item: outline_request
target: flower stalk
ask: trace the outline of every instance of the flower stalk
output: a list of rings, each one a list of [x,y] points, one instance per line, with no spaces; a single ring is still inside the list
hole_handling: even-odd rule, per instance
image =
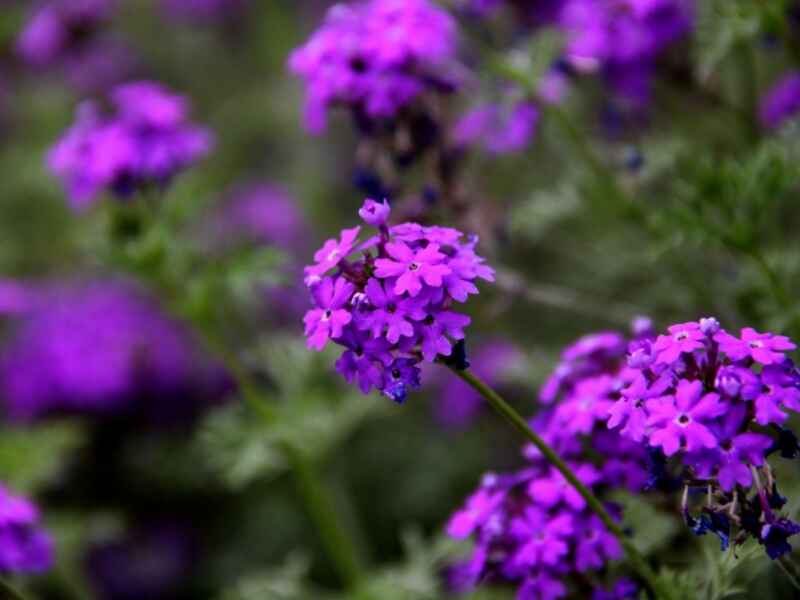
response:
[[[0,577],[0,596],[3,598],[7,598],[10,600],[26,600],[25,596],[14,587],[6,581]]]
[[[471,371],[450,367],[453,372],[482,396],[491,407],[539,450],[546,460],[562,474],[566,481],[570,483],[586,502],[589,507],[600,519],[608,530],[618,539],[624,550],[629,563],[658,599],[668,598],[659,589],[659,584],[656,574],[625,533],[599,500],[580,480],[572,470],[548,444],[537,434],[532,429],[521,415],[496,392]]]

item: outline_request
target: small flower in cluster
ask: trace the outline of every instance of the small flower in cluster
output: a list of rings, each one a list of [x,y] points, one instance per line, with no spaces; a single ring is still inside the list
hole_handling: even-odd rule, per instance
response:
[[[729,537],[739,543],[751,535],[770,550],[775,531],[793,531],[786,521],[777,515],[768,498],[776,492],[775,482],[766,457],[785,447],[789,456],[795,455],[796,437],[784,427],[790,413],[800,411],[800,373],[786,353],[795,349],[795,344],[785,336],[743,328],[737,336],[725,331],[714,317],[673,325],[663,334],[632,349],[628,359],[630,370],[629,382],[611,409],[608,427],[664,456],[670,462],[683,468],[687,485],[700,487],[707,492],[701,516],[695,518],[686,510],[686,522],[698,535],[711,531],[721,536],[725,547]],[[746,526],[745,513],[750,505],[758,505],[757,527]],[[740,531],[735,537],[729,531],[733,525]]]
[[[315,264],[305,268],[305,282],[310,289],[314,308],[305,314],[305,331],[310,349],[323,350],[329,341],[345,348],[335,367],[348,382],[356,382],[364,394],[374,388],[397,402],[403,402],[409,390],[419,387],[419,364],[450,356],[455,342],[464,339],[464,328],[471,322],[469,317],[455,310],[455,304],[466,302],[469,296],[478,293],[476,280],[494,281],[494,272],[475,251],[478,241],[476,236],[467,237],[457,229],[408,223],[388,227],[389,207],[385,200],[381,203],[367,199],[360,212],[365,222],[378,229],[378,234],[363,242],[358,239],[361,227],[344,230],[339,239],[329,239],[314,256]]]
[[[775,129],[790,119],[796,116],[800,110],[800,72],[791,72],[785,76],[770,89],[761,100],[759,111],[759,117],[763,126],[769,129]]]
[[[162,7],[166,15],[174,20],[206,23],[240,16],[248,6],[249,0],[161,0]]]
[[[456,123],[452,134],[456,145],[460,146],[479,144],[491,155],[500,155],[518,152],[527,148],[533,142],[540,117],[540,111],[533,102],[520,102],[507,109],[497,104],[489,104],[477,107],[466,114]]]
[[[576,574],[600,569],[621,555],[620,543],[589,508],[581,495],[533,446],[523,448],[528,463],[517,472],[509,475],[486,475],[479,489],[451,519],[447,529],[450,536],[459,539],[473,538],[475,546],[469,559],[448,570],[448,581],[455,591],[466,591],[481,582],[508,581],[518,584],[518,599],[555,599],[568,595],[570,582],[582,581]],[[625,358],[628,341],[621,333],[606,332],[583,337],[566,349],[554,375],[539,393],[547,408],[534,419],[532,426],[566,461],[579,480],[598,496],[611,489],[641,490],[647,480],[646,455],[642,447],[607,429],[605,425],[609,410],[629,376]],[[648,320],[636,320],[631,346],[653,337]],[[606,594],[627,593],[628,587],[621,584]],[[587,460],[586,447],[592,448],[595,459]],[[589,597],[591,590],[584,588],[582,597]],[[622,595],[600,598],[627,598]]]
[[[43,3],[38,3],[16,41],[16,52],[29,65],[40,68],[62,68],[68,80],[80,90],[86,92],[98,91],[118,82],[130,72],[133,62],[129,49],[122,43],[108,35],[104,31],[115,11],[117,4],[116,0],[50,0]]]
[[[656,58],[666,49],[686,35],[693,25],[693,0],[566,0],[560,14],[559,23],[567,36],[566,60],[579,72],[600,73],[619,94],[637,105],[647,101]]]
[[[0,574],[39,574],[48,570],[53,564],[53,544],[49,535],[41,528],[39,512],[35,505],[25,498],[13,495],[4,485],[0,483]]]
[[[149,186],[164,186],[176,175],[207,155],[212,147],[212,134],[206,129],[188,122],[189,105],[186,98],[172,93],[157,83],[143,81],[124,84],[113,89],[110,95],[111,111],[105,111],[95,102],[85,102],[78,109],[75,122],[51,150],[48,157],[49,169],[62,180],[67,191],[70,203],[76,209],[85,207],[95,201],[100,193],[107,191],[124,198]]]
[[[305,125],[309,131],[317,133],[325,129],[327,108],[338,105],[350,107],[360,119],[370,121],[391,121],[403,109],[427,91],[449,91],[454,85],[451,69],[456,49],[456,23],[449,14],[428,0],[368,0],[349,4],[336,4],[329,10],[324,23],[304,45],[294,50],[289,61],[290,70],[306,82]]]
[[[189,422],[208,408],[221,402],[229,395],[231,383],[223,369],[200,349],[183,325],[168,318],[151,299],[134,287],[116,282],[95,282],[81,285],[56,285],[51,288],[30,290],[27,307],[13,319],[10,339],[0,350],[0,409],[11,422],[26,423],[61,415],[83,415],[109,418],[118,417],[163,427]]]

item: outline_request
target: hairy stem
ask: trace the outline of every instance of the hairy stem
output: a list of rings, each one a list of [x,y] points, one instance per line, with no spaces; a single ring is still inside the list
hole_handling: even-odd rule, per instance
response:
[[[620,542],[630,564],[653,592],[656,598],[668,598],[660,591],[656,574],[619,525],[608,512],[601,501],[582,483],[571,469],[560,457],[539,435],[534,432],[523,417],[496,392],[471,371],[451,369],[458,376],[479,393],[490,405],[496,411],[540,451],[546,460],[556,468],[584,499],[591,510],[599,517],[606,527]]]

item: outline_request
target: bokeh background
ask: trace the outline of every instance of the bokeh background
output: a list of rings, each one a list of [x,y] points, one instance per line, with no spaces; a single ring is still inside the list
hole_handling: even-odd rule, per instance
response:
[[[460,547],[444,539],[443,524],[486,471],[518,467],[520,440],[443,369],[426,371],[424,388],[401,406],[377,395],[363,396],[333,373],[334,352],[306,351],[301,322],[306,300],[298,273],[322,242],[353,222],[371,186],[358,158],[366,150],[346,111],[333,112],[327,132],[313,137],[302,128],[303,86],[286,71],[287,56],[319,25],[330,3],[319,0],[253,0],[215,17],[169,14],[159,2],[125,0],[103,31],[126,48],[129,77],[158,81],[191,100],[192,120],[211,129],[217,141],[208,158],[179,176],[160,198],[159,223],[134,242],[128,259],[115,262],[110,244],[144,225],[137,212],[120,214],[108,199],[84,211],[71,210],[59,181],[46,169],[46,153],[72,121],[78,102],[97,93],[99,65],[31,67],[14,48],[34,3],[5,0],[0,7],[0,346],[6,420],[0,424],[0,481],[36,500],[55,539],[56,567],[44,576],[18,580],[33,599],[348,599],[314,527],[283,451],[287,443],[311,457],[370,571],[373,598],[414,600],[447,597],[438,575]],[[799,61],[800,36],[790,2],[754,3],[737,0],[699,0],[693,32],[661,58],[654,92],[645,110],[627,113],[596,80],[581,80],[558,108],[580,135],[572,140],[559,120],[544,114],[529,145],[502,157],[476,149],[464,157],[459,177],[473,204],[461,212],[430,205],[426,218],[482,234],[481,250],[500,275],[470,305],[469,353],[524,415],[536,413],[538,389],[566,344],[586,332],[627,329],[642,314],[661,327],[713,314],[731,328],[748,325],[799,335],[797,303],[797,130],[790,122],[771,130],[757,122],[758,99]],[[786,579],[762,556],[737,561],[715,552],[716,540],[689,538],[680,525],[675,502],[655,506],[627,497],[628,522],[645,548],[676,570],[691,569],[702,579],[697,598],[792,598]],[[64,351],[77,353],[65,369],[96,384],[122,351],[116,336],[143,332],[141,382],[128,391],[144,409],[98,410],[89,390],[66,411],[13,418],[13,393],[42,398],[65,393],[47,378]],[[517,69],[534,71],[553,56],[552,40],[531,39],[508,14],[493,25],[497,47]],[[445,121],[450,123],[479,99],[493,100],[501,83],[482,64],[466,22],[464,64],[475,71],[469,92],[446,98]],[[275,411],[269,423],[261,421],[219,369],[231,355]],[[424,168],[412,167],[392,192],[413,208],[430,201]],[[632,200],[613,199],[581,157],[581,144],[597,154]],[[800,484],[796,466],[782,464],[783,492],[795,500],[789,512],[797,514]],[[511,598],[511,590],[481,590],[474,598]],[[39,322],[21,308],[34,295]],[[253,205],[231,209],[242,196]]]

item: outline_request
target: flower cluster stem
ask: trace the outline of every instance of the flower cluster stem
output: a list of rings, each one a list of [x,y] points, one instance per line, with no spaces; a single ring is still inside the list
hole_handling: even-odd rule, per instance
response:
[[[669,598],[659,590],[659,584],[656,574],[620,526],[609,513],[598,498],[580,481],[576,475],[557,453],[537,434],[533,431],[525,419],[496,392],[471,371],[451,369],[458,376],[481,395],[489,405],[540,451],[546,460],[552,464],[579,493],[593,512],[599,517],[606,527],[620,542],[630,564],[658,599]]]

